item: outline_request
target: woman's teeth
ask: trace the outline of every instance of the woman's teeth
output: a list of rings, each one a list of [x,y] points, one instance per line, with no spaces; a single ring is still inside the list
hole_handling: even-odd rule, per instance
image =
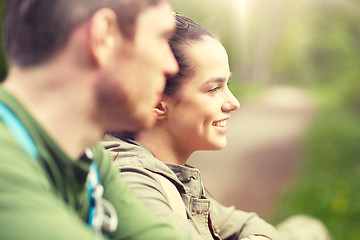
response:
[[[212,123],[213,126],[222,127],[226,126],[226,120],[221,120],[223,121],[216,121]]]

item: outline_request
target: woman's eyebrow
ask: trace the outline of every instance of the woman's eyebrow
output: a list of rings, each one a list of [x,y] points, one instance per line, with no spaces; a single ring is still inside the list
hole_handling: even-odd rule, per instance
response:
[[[206,85],[213,82],[218,83],[222,83],[226,81],[229,81],[231,78],[232,75],[231,72],[228,79],[221,77],[215,77],[211,78],[204,83],[203,85]]]

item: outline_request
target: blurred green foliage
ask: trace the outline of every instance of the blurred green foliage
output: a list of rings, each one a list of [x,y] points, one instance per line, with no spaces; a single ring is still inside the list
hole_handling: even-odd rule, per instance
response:
[[[360,116],[356,113],[345,110],[338,109],[337,111],[333,110],[326,110],[321,112],[317,117],[310,128],[305,141],[304,150],[305,148],[304,164],[298,173],[295,183],[284,195],[278,203],[277,207],[274,212],[275,214],[274,222],[278,222],[289,216],[302,213],[309,214],[318,218],[325,223],[334,239],[339,239],[356,240],[360,239],[360,190],[360,183],[359,179],[360,173],[360,166],[359,162],[360,150],[359,146],[360,140]]]
[[[277,221],[294,214],[305,213],[318,217],[327,225],[334,239],[341,239],[356,240],[360,239],[360,183],[359,179],[360,173],[360,104],[360,47],[357,43],[360,37],[360,30],[358,26],[360,20],[359,9],[344,9],[331,5],[315,5],[313,11],[317,13],[312,17],[312,40],[308,44],[300,66],[293,62],[288,65],[283,63],[282,72],[289,68],[289,79],[292,79],[292,83],[306,88],[313,93],[319,106],[319,111],[308,132],[304,142],[304,164],[299,172],[295,182],[280,200],[274,214]],[[282,81],[286,83],[286,76]],[[299,73],[300,78],[295,75]]]

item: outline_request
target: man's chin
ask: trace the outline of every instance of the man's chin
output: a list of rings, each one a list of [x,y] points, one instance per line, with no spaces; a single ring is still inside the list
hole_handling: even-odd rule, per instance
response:
[[[143,114],[140,116],[138,116],[129,121],[128,128],[126,131],[139,131],[143,129],[147,129],[153,127],[155,123],[155,116],[152,116],[150,112],[149,114]]]
[[[151,116],[147,115],[148,116],[144,116],[141,120],[140,125],[138,129],[139,130],[144,129],[148,129],[153,127],[155,123],[156,119],[155,116]]]
[[[125,117],[118,118],[118,121],[117,121],[109,128],[112,129],[107,131],[122,131],[133,132],[137,132],[143,129],[147,129],[153,127],[156,121],[155,116],[152,112],[144,113],[144,112],[142,114],[132,115],[127,115],[126,119]]]

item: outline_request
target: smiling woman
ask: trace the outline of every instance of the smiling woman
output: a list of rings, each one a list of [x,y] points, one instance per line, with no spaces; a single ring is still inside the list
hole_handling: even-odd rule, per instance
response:
[[[127,138],[121,141],[122,135],[118,133],[106,137],[108,141],[104,142],[105,147],[112,153],[121,175],[130,185],[141,200],[150,208],[171,223],[181,232],[190,239],[241,239],[250,236],[254,239],[278,239],[275,229],[255,214],[236,210],[232,207],[225,207],[206,195],[201,178],[199,170],[185,165],[192,153],[199,150],[219,150],[226,146],[227,121],[230,117],[230,113],[239,108],[239,103],[230,91],[228,86],[231,75],[227,52],[219,40],[211,33],[196,23],[185,17],[175,14],[177,28],[175,34],[170,40],[170,46],[179,65],[178,75],[168,78],[163,96],[153,110],[153,114],[156,118],[156,123],[154,127],[133,134],[132,139]]]
[[[229,90],[227,84],[230,77],[230,73],[226,51],[218,40],[208,36],[203,38],[200,42],[192,44],[186,48],[188,59],[192,64],[196,68],[191,76],[184,79],[178,90],[172,96],[165,96],[160,104],[166,117],[165,121],[161,121],[161,129],[163,129],[163,139],[166,135],[167,141],[176,146],[176,153],[163,158],[168,162],[184,165],[192,153],[199,150],[218,150],[223,148],[226,144],[226,138],[225,134],[227,131],[225,121],[230,118],[230,112],[239,108],[238,102]],[[148,135],[147,133],[139,134],[140,138],[146,139]],[[219,123],[223,123],[221,127]]]

